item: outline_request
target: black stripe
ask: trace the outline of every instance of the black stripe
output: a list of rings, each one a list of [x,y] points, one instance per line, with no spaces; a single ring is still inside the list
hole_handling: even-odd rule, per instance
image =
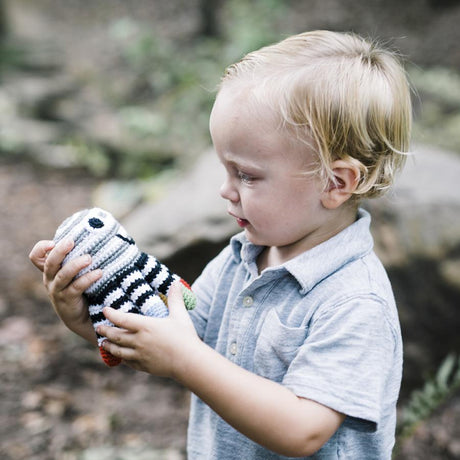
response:
[[[129,298],[128,298],[124,295],[122,296],[113,302],[109,305],[106,305],[118,310],[124,304],[128,302],[129,302]]]
[[[138,258],[135,262],[135,266],[139,268],[140,271],[144,270],[145,267],[149,258],[149,257],[145,252],[141,252]]]
[[[145,284],[145,280],[142,278],[140,278],[130,284],[128,288],[126,290],[126,294],[129,296],[133,295],[132,294],[136,289],[144,284]]]
[[[162,264],[157,260],[156,259],[156,264],[150,272],[144,274],[146,281],[150,284],[152,284],[156,277],[158,276],[162,269]]]
[[[155,293],[151,290],[147,292],[146,292],[140,296],[135,300],[135,304],[141,309],[146,300],[155,296]]]
[[[123,281],[127,276],[135,271],[134,266],[131,265],[127,267],[120,272],[115,276],[109,280],[95,293],[91,295],[94,300],[94,304],[102,305],[109,294],[114,291],[119,287],[120,287]]]
[[[171,272],[166,268],[167,270],[168,276],[158,288],[158,291],[163,294],[166,295],[167,295],[168,290],[171,285],[173,281],[173,276]]]
[[[91,322],[94,324],[95,323],[100,322],[104,320],[105,320],[105,316],[103,314],[101,310],[100,312],[90,315]]]

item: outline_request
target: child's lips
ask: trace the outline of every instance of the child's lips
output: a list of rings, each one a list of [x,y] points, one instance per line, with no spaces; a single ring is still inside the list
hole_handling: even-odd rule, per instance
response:
[[[244,228],[245,227],[248,225],[249,225],[249,221],[248,221],[245,219],[240,218],[236,218],[237,223],[240,227]]]
[[[241,218],[229,211],[228,214],[234,218],[235,218],[238,225],[243,228],[249,225],[249,221],[245,219]]]

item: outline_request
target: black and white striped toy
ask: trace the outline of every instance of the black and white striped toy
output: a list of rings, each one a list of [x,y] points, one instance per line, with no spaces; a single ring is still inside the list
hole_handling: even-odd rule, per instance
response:
[[[55,243],[65,239],[73,239],[74,247],[64,259],[63,265],[69,261],[84,254],[90,254],[92,258],[91,265],[80,271],[78,277],[91,270],[102,269],[104,275],[84,292],[88,301],[90,318],[95,329],[102,324],[113,325],[103,316],[102,309],[107,306],[124,311],[155,317],[168,317],[167,298],[170,286],[178,279],[183,285],[183,299],[188,310],[195,307],[196,299],[187,283],[152,256],[140,251],[133,240],[117,220],[108,212],[98,207],[77,212],[68,218],[58,227],[54,239]],[[104,362],[111,367],[119,364],[120,360],[104,350],[101,345],[105,338],[97,334],[99,349]]]

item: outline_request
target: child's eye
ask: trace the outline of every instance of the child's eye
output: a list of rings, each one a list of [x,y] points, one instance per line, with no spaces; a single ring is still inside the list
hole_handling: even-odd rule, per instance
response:
[[[254,181],[254,177],[247,174],[243,172],[239,171],[238,174],[238,176],[241,182],[246,184],[250,184]]]

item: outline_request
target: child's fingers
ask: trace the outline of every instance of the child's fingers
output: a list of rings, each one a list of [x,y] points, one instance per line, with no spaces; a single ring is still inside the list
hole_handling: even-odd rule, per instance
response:
[[[29,258],[34,265],[40,270],[43,271],[44,269],[45,261],[48,254],[54,247],[55,245],[54,241],[50,240],[43,240],[36,243],[32,249],[29,254]]]
[[[74,242],[71,240],[62,240],[54,247],[48,255],[45,263],[44,270],[45,278],[49,281],[53,280],[58,272],[61,268],[61,264],[65,257],[70,251],[74,247]]]
[[[54,270],[48,271],[46,266],[45,269],[45,275],[49,281],[54,283],[55,290],[62,290],[66,288],[70,285],[79,272],[86,267],[91,263],[91,257],[88,255],[84,255],[76,258],[70,261],[61,267],[60,264],[57,273],[53,274]],[[80,287],[88,282],[88,278],[86,277],[80,283]],[[83,289],[81,292],[85,291]],[[87,287],[89,287],[90,283]],[[77,285],[78,288],[78,282]]]
[[[103,273],[101,269],[97,269],[86,273],[74,281],[70,287],[76,294],[80,294],[87,290],[93,283],[100,279]],[[72,279],[75,277],[73,275]]]
[[[145,316],[132,313],[126,313],[119,310],[116,310],[110,307],[104,307],[103,312],[104,316],[117,327],[123,329],[131,331],[135,331],[140,329],[145,322],[147,318]]]
[[[102,336],[106,338],[108,341],[121,347],[135,348],[135,334],[125,329],[120,328],[107,325],[100,325],[97,329],[97,333]]]
[[[123,360],[132,361],[136,361],[136,352],[134,348],[126,347],[125,346],[116,344],[109,340],[105,340],[102,344],[103,349],[108,352],[115,357]]]

